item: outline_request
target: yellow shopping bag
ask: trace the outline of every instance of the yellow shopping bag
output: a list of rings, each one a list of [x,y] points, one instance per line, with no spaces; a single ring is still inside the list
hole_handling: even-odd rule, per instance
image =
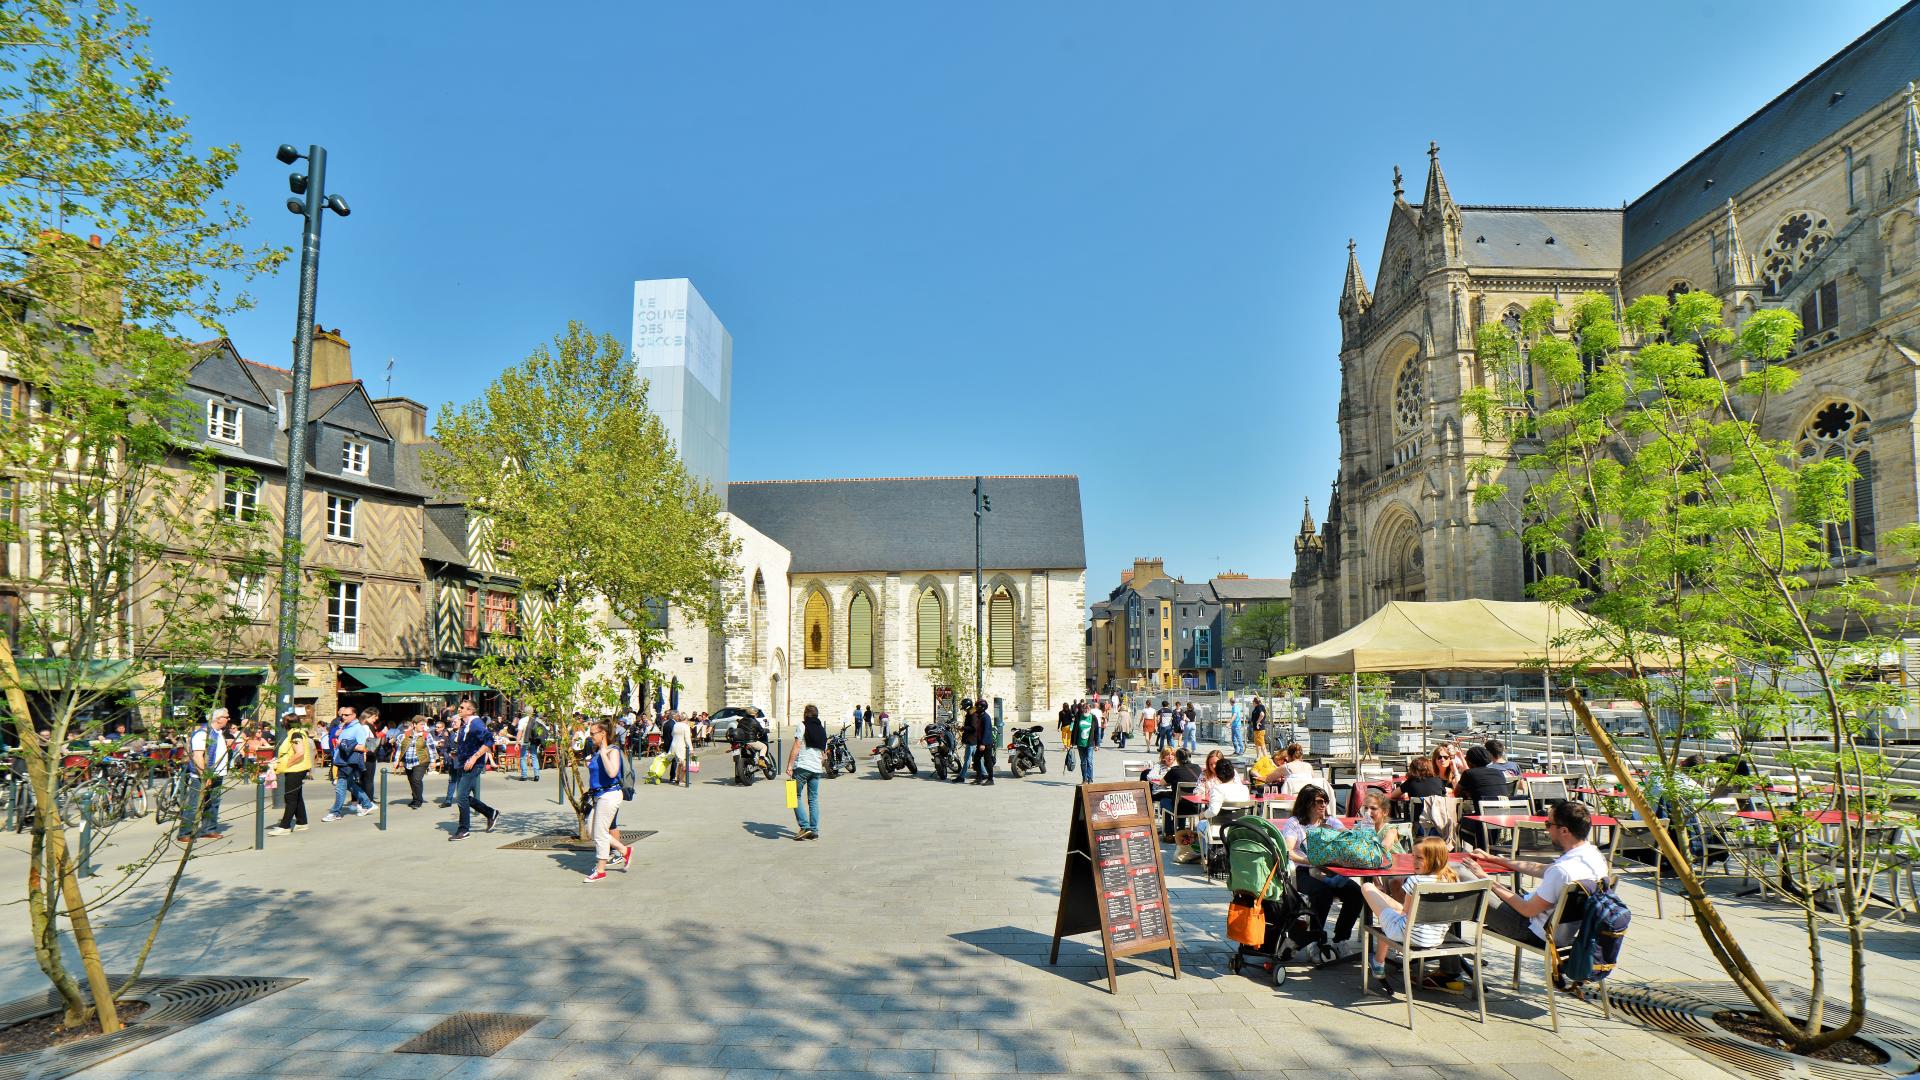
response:
[[[788,809],[797,809],[798,801],[798,785],[796,780],[788,779],[785,783],[785,793],[786,805]]]

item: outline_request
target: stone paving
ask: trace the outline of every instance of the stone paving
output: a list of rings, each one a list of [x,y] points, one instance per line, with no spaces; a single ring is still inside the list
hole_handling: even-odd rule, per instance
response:
[[[644,788],[622,814],[630,828],[659,830],[635,848],[635,867],[594,886],[580,882],[590,854],[500,850],[498,845],[566,823],[550,787],[490,776],[483,794],[506,812],[498,831],[450,844],[451,812],[394,805],[391,830],[376,832],[373,817],[321,824],[253,852],[249,819],[195,864],[148,972],[300,976],[307,982],[92,1069],[100,1076],[646,1077],[751,1080],[782,1075],[1194,1074],[1236,1078],[1381,1076],[1557,1080],[1564,1076],[1701,1077],[1727,1074],[1649,1030],[1564,998],[1559,1035],[1548,1030],[1536,966],[1512,995],[1507,957],[1489,960],[1489,1023],[1479,1024],[1467,999],[1423,996],[1417,1033],[1406,1030],[1404,1002],[1360,995],[1355,964],[1296,970],[1281,989],[1225,971],[1225,890],[1189,867],[1168,867],[1185,977],[1172,980],[1160,954],[1121,961],[1120,994],[1109,995],[1095,936],[1069,939],[1057,968],[1046,964],[1073,787],[1058,771],[985,789],[861,773],[823,783],[823,840],[796,844],[778,782],[741,790],[724,783],[725,754],[707,750],[708,769],[691,789]],[[1624,890],[1637,916],[1619,981],[1715,978],[1717,973],[1675,899],[1657,921],[1650,892],[1638,878]],[[393,1054],[413,1034],[462,1009],[527,1013],[544,1019],[490,1060]],[[1920,1017],[1920,936],[1897,922],[1875,932],[1869,962],[1877,1011],[1908,1023]],[[1770,977],[1802,982],[1805,948],[1785,910],[1746,901],[1730,909]],[[44,989],[28,952],[25,911],[13,905],[1,926],[0,1000]],[[141,929],[133,916],[155,902],[159,883],[147,882],[107,920],[112,967],[125,967]],[[23,880],[18,837],[0,848],[0,880]],[[1100,778],[1118,778],[1123,754],[1100,753]]]

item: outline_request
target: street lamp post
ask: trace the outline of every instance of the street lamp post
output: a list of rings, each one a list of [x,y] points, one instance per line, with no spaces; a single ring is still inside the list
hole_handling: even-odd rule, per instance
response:
[[[288,166],[305,157],[310,172],[288,176],[292,196],[286,204],[290,212],[304,216],[294,354],[287,423],[286,487],[278,626],[276,745],[285,738],[285,715],[294,707],[296,654],[301,565],[301,545],[313,331],[322,220],[327,209],[345,218],[351,212],[344,198],[325,192],[327,151],[313,144],[304,156],[289,144],[280,146],[275,157]],[[275,788],[275,804],[280,804],[280,791]]]
[[[976,476],[974,485],[975,551],[976,557],[975,592],[976,596],[975,611],[975,658],[976,690],[974,697],[976,702],[984,702],[984,667],[986,663],[985,639],[983,635],[983,612],[986,596],[985,586],[982,579],[983,549],[983,527],[984,515],[991,511],[990,497],[985,494],[983,477]]]

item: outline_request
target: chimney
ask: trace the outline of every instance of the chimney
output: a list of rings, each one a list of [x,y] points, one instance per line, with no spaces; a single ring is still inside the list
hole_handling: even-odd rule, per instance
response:
[[[56,230],[43,230],[39,235],[41,245],[30,252],[27,277],[20,283],[29,293],[38,293],[44,300],[58,298],[46,306],[48,315],[58,321],[75,323],[100,332],[119,325],[124,320],[124,292],[114,279],[121,272],[114,253],[106,252],[100,235],[90,234],[85,241]],[[49,285],[35,281],[42,274],[56,282]]]
[[[310,381],[310,388],[353,381],[350,353],[350,345],[337,330],[328,330],[316,325],[314,329]]]
[[[377,414],[399,444],[411,445],[427,441],[426,424],[427,409],[422,404],[405,397],[396,396],[375,399],[373,404]]]
[[[1167,577],[1164,568],[1164,560],[1160,558],[1145,559],[1136,557],[1132,573],[1132,584],[1137,587]]]

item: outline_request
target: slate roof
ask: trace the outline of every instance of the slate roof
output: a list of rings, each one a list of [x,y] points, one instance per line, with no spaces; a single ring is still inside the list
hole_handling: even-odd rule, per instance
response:
[[[425,512],[424,535],[422,558],[460,567],[467,567],[466,536],[467,527],[465,506],[457,504],[427,505]]]
[[[974,566],[972,477],[806,480],[729,483],[727,509],[792,552],[791,572],[873,572],[970,569]],[[992,508],[985,522],[984,563],[989,569],[1084,569],[1086,565],[1079,484],[1075,476],[985,477]]]
[[[1214,578],[1209,583],[1218,597],[1223,601],[1253,601],[1291,598],[1291,580],[1286,578]]]
[[[1912,0],[1692,158],[1625,208],[1624,263],[1629,264],[1747,189],[1809,148],[1833,135],[1901,91],[1920,74],[1920,0]]]
[[[1206,583],[1189,584],[1184,582],[1179,582],[1175,586],[1173,599],[1178,603],[1210,604],[1215,602],[1214,594]]]
[[[1615,209],[1462,206],[1461,254],[1470,268],[1500,268],[1618,270],[1621,266],[1622,211]]]

